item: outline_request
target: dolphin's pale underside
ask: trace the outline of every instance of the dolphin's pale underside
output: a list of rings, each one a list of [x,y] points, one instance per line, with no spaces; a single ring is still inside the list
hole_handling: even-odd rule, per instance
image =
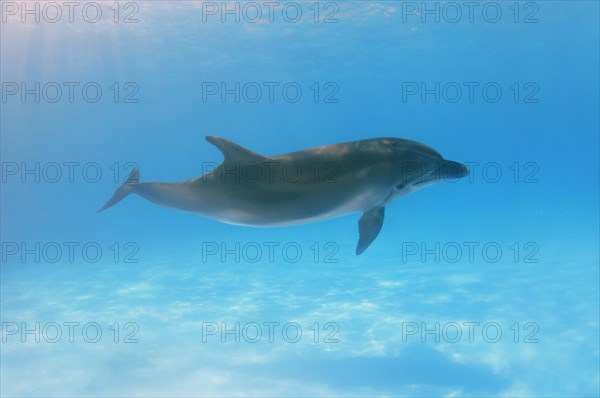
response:
[[[210,172],[196,178],[176,183],[152,182],[139,183],[139,170],[134,170],[125,182],[99,211],[109,208],[131,193],[135,193],[156,204],[192,212],[230,224],[267,227],[298,224],[317,221],[356,212],[362,213],[359,223],[359,241],[356,248],[357,256],[365,251],[378,235],[383,225],[385,206],[397,198],[431,184],[445,180],[462,178],[469,173],[462,163],[444,160],[436,150],[415,141],[396,138],[376,138],[318,147],[276,156],[262,156],[221,137],[207,136],[207,141],[216,146],[224,155],[223,163]]]

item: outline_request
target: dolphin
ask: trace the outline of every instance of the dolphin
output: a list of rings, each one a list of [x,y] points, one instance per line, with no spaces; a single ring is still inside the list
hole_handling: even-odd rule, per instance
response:
[[[397,138],[375,138],[317,147],[275,156],[263,156],[221,137],[207,136],[206,140],[222,152],[224,160],[218,167],[199,177],[180,182],[139,182],[140,170],[134,169],[124,183],[98,212],[113,206],[133,192],[156,204],[199,214],[225,223],[259,227],[283,226],[313,222],[357,212],[363,213],[358,222],[359,234],[356,255],[362,254],[377,237],[383,225],[385,206],[396,199],[432,184],[446,180],[458,179],[467,176],[469,171],[462,163],[446,160],[434,149],[416,141]]]

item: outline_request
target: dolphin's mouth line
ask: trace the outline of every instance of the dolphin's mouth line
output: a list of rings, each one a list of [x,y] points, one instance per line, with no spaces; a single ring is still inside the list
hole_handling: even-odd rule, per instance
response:
[[[438,178],[437,173],[440,167],[434,167],[428,171],[420,174],[420,175],[410,180],[405,182],[397,183],[396,186],[402,185],[401,189],[402,188],[410,186],[417,186]]]

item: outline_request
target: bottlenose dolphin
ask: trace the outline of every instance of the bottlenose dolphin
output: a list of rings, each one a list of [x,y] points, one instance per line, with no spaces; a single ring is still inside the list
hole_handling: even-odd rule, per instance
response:
[[[289,225],[318,221],[355,212],[363,213],[358,223],[360,236],[356,249],[357,256],[363,253],[378,235],[383,224],[385,206],[399,197],[440,181],[468,176],[468,169],[461,163],[445,160],[437,151],[419,142],[397,138],[376,138],[322,146],[276,156],[263,156],[223,138],[207,135],[206,140],[222,152],[225,161],[213,170],[199,177],[177,183],[153,182],[139,183],[139,169],[133,170],[125,182],[99,211],[109,208],[131,193],[135,193],[156,204],[192,212],[230,224],[265,227]]]

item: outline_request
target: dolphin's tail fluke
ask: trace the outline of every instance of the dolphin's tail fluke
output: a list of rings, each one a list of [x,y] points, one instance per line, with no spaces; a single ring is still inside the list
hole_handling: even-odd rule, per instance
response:
[[[103,207],[98,210],[99,213],[114,205],[120,201],[133,191],[133,186],[139,182],[140,173],[139,169],[135,168],[130,174],[124,184],[117,189],[114,194]]]

